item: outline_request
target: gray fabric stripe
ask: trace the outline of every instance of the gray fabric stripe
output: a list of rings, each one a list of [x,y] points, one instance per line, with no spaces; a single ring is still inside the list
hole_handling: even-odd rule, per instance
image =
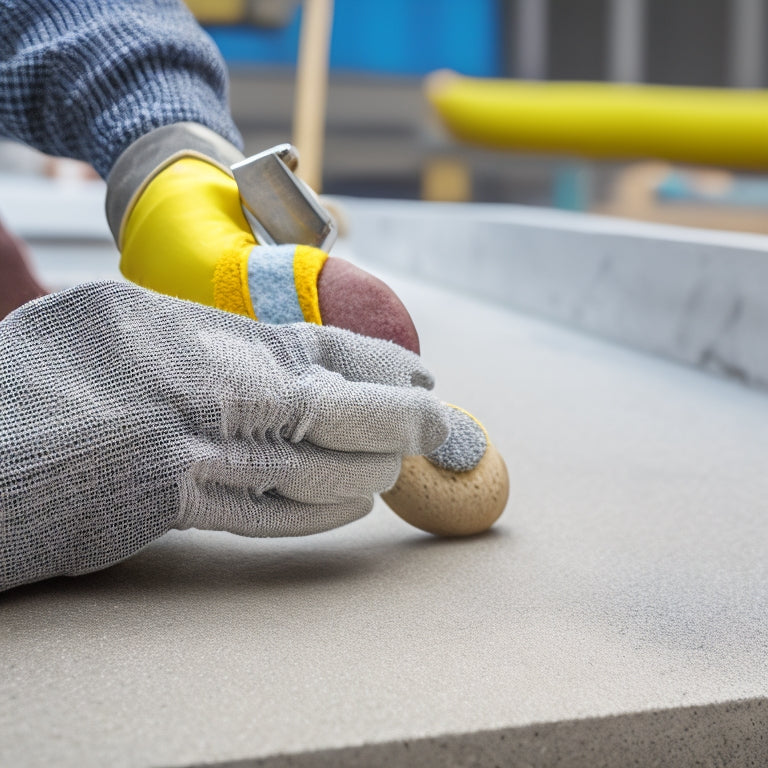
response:
[[[249,257],[248,266],[248,281],[251,298],[255,314],[259,321],[276,324],[299,322],[304,320],[295,287],[293,265],[295,245],[260,245],[254,247]]]

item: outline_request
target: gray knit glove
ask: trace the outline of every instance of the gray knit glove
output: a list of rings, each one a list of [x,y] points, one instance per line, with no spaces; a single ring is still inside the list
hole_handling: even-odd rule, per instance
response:
[[[445,410],[427,390],[433,382],[417,356],[393,344],[336,329],[304,324],[274,326],[150,292],[129,284],[101,283],[82,286],[29,303],[0,323],[0,589],[60,574],[74,575],[98,569],[126,557],[170,529],[194,527],[229,531],[250,536],[293,536],[323,531],[355,520],[370,511],[373,495],[395,484],[403,454],[427,453],[444,442],[449,428]]]

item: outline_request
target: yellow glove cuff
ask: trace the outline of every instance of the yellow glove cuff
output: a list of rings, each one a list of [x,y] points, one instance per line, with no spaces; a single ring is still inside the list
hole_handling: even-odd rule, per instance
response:
[[[270,315],[275,315],[281,322],[301,320],[322,325],[317,287],[318,276],[327,258],[327,253],[309,246],[272,246],[258,247],[242,211],[239,191],[235,180],[219,167],[197,157],[188,156],[176,160],[157,174],[141,192],[127,215],[123,230],[121,271],[129,280],[150,289],[257,319],[262,306],[265,310],[264,320],[271,322]]]
[[[299,305],[305,321],[322,325],[317,286],[318,277],[328,257],[326,253],[314,247],[299,244],[295,249],[293,266],[294,280]]]
[[[147,185],[128,214],[124,228],[120,269],[127,278],[141,285],[163,293],[252,316],[253,310],[248,292],[247,259],[256,242],[242,212],[238,188],[233,178],[216,166],[196,157],[184,157],[165,168]]]
[[[238,250],[223,254],[215,264],[212,280],[213,288],[213,306],[229,312],[246,315],[257,321],[249,291],[248,268],[248,253],[244,253]]]

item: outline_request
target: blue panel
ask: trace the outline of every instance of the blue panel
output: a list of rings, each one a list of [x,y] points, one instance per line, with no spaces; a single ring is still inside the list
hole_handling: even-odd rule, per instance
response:
[[[263,30],[245,26],[207,27],[206,29],[221,51],[226,61],[231,64],[251,64],[294,65],[297,57],[299,32],[299,14],[297,14],[292,24],[284,29],[272,30]]]
[[[497,76],[501,74],[500,0],[389,0],[385,2],[364,2],[360,0],[336,0],[331,55],[332,69],[400,75],[422,75],[439,68],[447,67],[468,75]],[[293,65],[297,55],[300,17],[298,13],[291,24],[283,30],[258,30],[245,27],[215,27],[208,30],[230,64],[251,63],[282,65]]]

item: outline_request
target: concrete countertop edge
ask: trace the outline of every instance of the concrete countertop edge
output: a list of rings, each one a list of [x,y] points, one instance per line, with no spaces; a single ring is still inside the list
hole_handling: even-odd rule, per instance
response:
[[[455,290],[515,312],[521,312],[764,390],[768,388],[768,355],[763,339],[768,317],[764,286],[768,285],[768,236],[650,224],[602,216],[519,206],[386,201],[386,205],[367,200],[339,198],[335,202],[348,217],[348,243],[363,267],[400,273]]]
[[[276,754],[268,757],[195,764],[184,768],[353,768],[362,765],[372,768],[395,766],[402,768],[442,768],[449,759],[451,765],[471,765],[477,768],[513,765],[579,768],[597,768],[616,765],[621,756],[637,765],[673,764],[680,767],[748,763],[759,748],[753,741],[763,741],[762,750],[768,750],[768,698],[760,697],[680,708],[654,709],[608,716],[528,724],[503,728],[425,736],[421,738],[373,743],[307,752]]]

